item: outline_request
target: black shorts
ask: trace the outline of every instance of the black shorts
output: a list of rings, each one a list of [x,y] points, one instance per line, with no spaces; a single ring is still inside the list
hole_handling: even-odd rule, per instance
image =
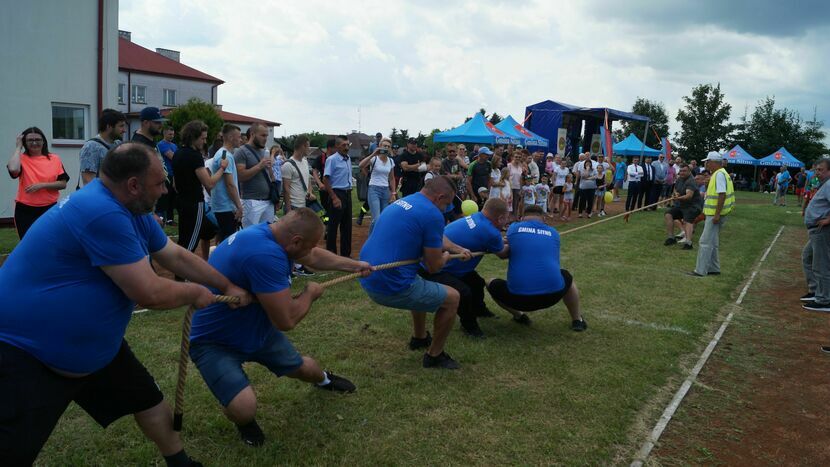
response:
[[[113,360],[101,370],[80,378],[69,378],[58,375],[28,353],[4,342],[0,342],[0,418],[0,458],[5,465],[27,465],[32,464],[69,403],[74,401],[104,428],[122,416],[147,410],[157,405],[163,400],[163,396],[151,375],[135,357],[126,341],[122,341],[121,348]]]
[[[682,220],[688,223],[693,223],[701,211],[696,207],[686,208],[682,208],[675,206],[667,213],[671,215],[674,220]]]
[[[553,189],[553,193],[556,194],[562,194],[563,192],[563,186],[555,186]]]
[[[518,311],[527,312],[548,308],[559,302],[565,295],[570,288],[573,282],[573,277],[567,270],[561,269],[565,284],[563,288],[557,292],[547,294],[531,295],[521,295],[511,293],[508,289],[506,280],[500,279],[495,279],[490,282],[487,287],[489,293],[494,300],[511,308]]]

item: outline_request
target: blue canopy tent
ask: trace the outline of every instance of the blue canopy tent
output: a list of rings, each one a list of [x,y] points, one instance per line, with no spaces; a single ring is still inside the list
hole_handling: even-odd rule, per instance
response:
[[[742,165],[750,165],[755,166],[759,165],[759,161],[755,158],[746,152],[740,145],[736,145],[725,154],[725,159],[729,165],[735,164]]]
[[[455,128],[442,132],[436,133],[433,138],[434,142],[442,143],[453,142],[487,144],[522,144],[520,139],[509,135],[494,126],[493,124],[486,120],[480,112],[476,112],[470,120],[463,124]]]
[[[633,134],[629,134],[625,139],[613,145],[613,153],[616,155],[626,156],[649,157],[656,157],[663,153],[659,150],[658,150],[645,146],[642,141]]]
[[[511,116],[510,115],[494,126],[509,135],[521,139],[525,146],[542,147],[549,148],[549,141],[546,139],[526,129]]]
[[[567,128],[567,136],[565,153],[573,156],[580,145],[586,148],[591,146],[592,135],[599,133],[597,129],[603,126],[607,114],[610,128],[615,120],[642,121],[646,123],[646,135],[648,130],[649,118],[644,116],[609,108],[602,107],[588,108],[548,100],[526,107],[525,120],[525,125],[527,129],[552,141],[558,141],[558,129]],[[585,122],[584,135],[580,138],[584,121]]]
[[[805,167],[805,164],[798,160],[783,147],[782,147],[773,153],[759,160],[759,165],[766,166],[782,166],[797,168]]]

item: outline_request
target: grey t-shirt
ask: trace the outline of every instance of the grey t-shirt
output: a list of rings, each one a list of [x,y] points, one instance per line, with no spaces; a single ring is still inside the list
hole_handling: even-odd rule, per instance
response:
[[[682,209],[699,208],[701,205],[701,200],[699,188],[696,183],[694,177],[690,176],[685,179],[678,178],[674,185],[674,189],[677,194],[681,196],[685,196],[687,190],[692,190],[693,194],[692,198],[688,200],[683,200],[677,201],[677,206]]]
[[[810,200],[804,214],[804,220],[805,224],[808,228],[816,225],[819,220],[830,215],[830,189],[827,182],[824,182]]]
[[[268,200],[270,192],[269,180],[264,170],[256,173],[248,180],[240,183],[240,197],[243,199]],[[262,158],[269,157],[266,149],[258,150],[259,154],[255,153],[256,149],[251,146],[246,144],[238,148],[233,155],[235,162],[240,165],[244,163],[246,169],[249,169],[259,163]]]
[[[121,143],[118,139],[111,144],[107,144],[98,134],[95,139],[91,139],[85,142],[79,154],[80,166],[80,172],[86,172],[93,173],[97,176],[99,172],[100,166],[106,153],[112,148]]]

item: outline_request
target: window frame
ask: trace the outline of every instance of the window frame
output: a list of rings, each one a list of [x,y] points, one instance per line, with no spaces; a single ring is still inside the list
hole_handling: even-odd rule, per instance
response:
[[[50,107],[51,111],[51,139],[50,143],[54,145],[70,145],[83,144],[90,136],[90,105],[73,103],[59,102],[52,102]],[[55,136],[56,129],[54,123],[56,107],[61,108],[80,109],[83,113],[83,127],[81,137],[80,139],[68,138],[59,138]]]
[[[126,97],[125,95],[127,91],[127,87],[126,83],[119,83],[118,86],[118,104],[121,105],[125,105],[126,103]]]
[[[143,85],[133,84],[131,90],[130,94],[131,103],[137,104],[146,105],[147,101],[146,95],[147,93],[147,86]],[[139,88],[143,90],[142,96],[140,100],[138,98],[138,94],[137,92]]]
[[[177,90],[164,88],[162,98],[164,107],[177,107]],[[168,93],[172,93],[172,104],[168,100]]]

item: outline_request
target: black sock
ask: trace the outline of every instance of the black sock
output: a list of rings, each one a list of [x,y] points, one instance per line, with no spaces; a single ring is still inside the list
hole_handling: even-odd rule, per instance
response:
[[[244,425],[236,424],[237,428],[245,442],[253,446],[261,446],[264,442],[265,436],[255,419]]]
[[[186,467],[191,464],[191,460],[183,448],[182,450],[175,454],[168,456],[164,456],[164,458],[168,467]]]

